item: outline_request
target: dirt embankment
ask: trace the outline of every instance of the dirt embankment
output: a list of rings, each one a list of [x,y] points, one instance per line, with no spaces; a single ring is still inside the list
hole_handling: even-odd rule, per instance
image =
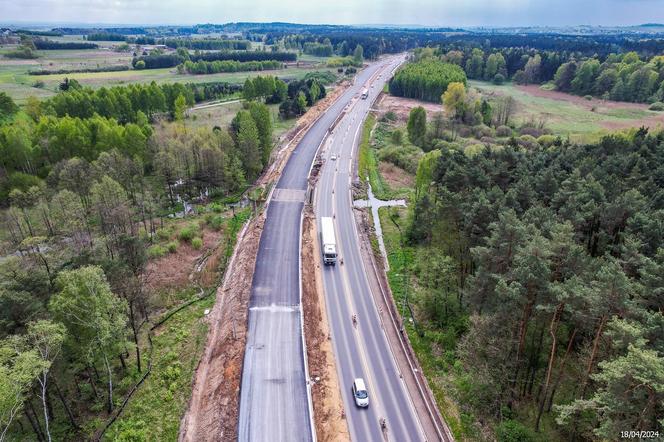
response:
[[[208,288],[212,282],[218,267],[213,266],[219,262],[219,256],[223,248],[219,246],[223,233],[208,229],[202,229],[201,234],[204,246],[200,249],[196,249],[187,242],[180,242],[175,253],[170,253],[160,258],[150,260],[146,267],[144,283],[149,292],[178,290],[192,283],[195,277],[201,278],[199,283]],[[186,225],[186,220],[179,225]],[[202,268],[198,268],[202,262]]]
[[[411,110],[416,107],[420,106],[425,109],[428,118],[432,117],[434,113],[440,112],[444,111],[442,105],[408,98],[394,96],[386,93],[381,93],[374,106],[374,107],[378,109],[379,117],[382,117],[386,112],[390,111],[395,113],[398,121],[401,123],[407,122]]]
[[[320,263],[315,218],[310,208],[308,208],[303,219],[302,246],[302,301],[303,305],[305,334],[310,377],[316,382],[312,384],[312,397],[317,437],[320,442],[345,441],[350,441],[349,431],[343,412],[343,405],[329,332],[322,282],[320,275]]]
[[[179,441],[220,441],[235,440],[238,428],[240,380],[246,342],[248,307],[258,247],[265,219],[264,209],[239,235],[237,244],[222,284],[217,291],[215,305],[208,319],[210,326],[204,354],[198,364],[193,381],[193,390],[188,409],[182,419],[179,437]],[[257,180],[256,185],[265,187],[276,183],[292,151],[303,136],[306,130],[347,88],[350,83],[343,83],[333,90],[300,118],[296,126],[283,135],[279,141],[280,148],[275,150],[272,166]],[[341,403],[338,386],[335,390],[339,396],[336,403]],[[332,434],[339,433],[339,429],[333,427]],[[332,372],[336,373],[332,361]],[[331,438],[326,440],[348,440]],[[327,393],[327,397],[332,397],[332,393]]]
[[[389,187],[393,189],[404,187],[414,187],[414,176],[394,164],[384,161],[380,161],[378,167],[381,176]]]
[[[237,433],[240,381],[246,338],[246,326],[252,278],[246,276],[253,274],[260,237],[265,217],[261,215],[250,222],[238,241],[234,257],[229,265],[228,272],[222,285],[217,291],[215,306],[208,318],[210,328],[204,354],[195,370],[193,391],[188,410],[182,421],[179,441],[214,441],[233,440]]]
[[[276,182],[292,151],[297,145],[310,125],[333,103],[342,95],[351,84],[345,81],[333,89],[328,91],[326,97],[318,102],[302,116],[301,116],[296,125],[280,137],[278,148],[273,151],[272,158],[272,164],[264,174],[258,179],[257,184],[261,185],[265,185],[272,182]]]

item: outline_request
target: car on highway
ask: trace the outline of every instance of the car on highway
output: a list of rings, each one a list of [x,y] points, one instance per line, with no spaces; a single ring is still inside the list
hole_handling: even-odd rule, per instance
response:
[[[331,160],[334,161],[337,159],[337,155],[336,154],[332,154],[330,157]]]
[[[361,378],[356,378],[353,383],[352,390],[355,402],[358,407],[364,407],[362,408],[368,407],[369,403],[368,393],[363,379]]]

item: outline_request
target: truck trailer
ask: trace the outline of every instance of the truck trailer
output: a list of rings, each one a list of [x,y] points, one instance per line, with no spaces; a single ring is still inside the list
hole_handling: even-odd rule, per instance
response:
[[[321,239],[323,255],[323,261],[325,265],[335,265],[337,260],[336,237],[335,239],[333,220],[331,217],[321,217]]]

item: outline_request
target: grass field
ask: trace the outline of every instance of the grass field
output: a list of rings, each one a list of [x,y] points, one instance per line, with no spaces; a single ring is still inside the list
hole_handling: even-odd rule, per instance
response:
[[[477,88],[485,95],[493,95],[512,96],[517,103],[517,110],[513,121],[520,123],[531,120],[542,121],[556,134],[570,137],[571,141],[588,142],[598,139],[601,135],[616,129],[647,124],[651,126],[656,126],[664,116],[660,113],[647,110],[647,106],[628,103],[607,102],[595,99],[589,101],[583,98],[555,92],[551,92],[544,97],[544,89],[541,94],[535,94],[534,85],[527,88],[518,87],[510,83],[498,86],[488,82],[478,81],[469,81],[470,86]]]
[[[199,83],[223,81],[234,83],[243,83],[246,78],[258,75],[271,75],[286,79],[300,79],[310,71],[335,70],[324,67],[324,57],[303,56],[301,60],[307,62],[304,66],[295,66],[277,70],[212,74],[208,75],[179,75],[174,68],[144,70],[138,71],[133,70],[125,71],[42,75],[38,76],[28,75],[29,71],[38,70],[85,69],[116,65],[129,65],[133,56],[131,52],[117,53],[111,48],[119,42],[94,42],[100,44],[100,49],[82,50],[61,50],[35,51],[39,58],[31,60],[11,59],[0,57],[0,91],[8,94],[19,104],[23,104],[29,96],[43,98],[55,95],[59,84],[66,78],[75,79],[85,86],[95,88],[134,83],[148,83],[154,81],[158,83],[181,82],[194,82]],[[15,46],[0,46],[0,54],[12,50]],[[44,82],[39,88],[35,86],[37,82]]]
[[[229,126],[238,111],[242,109],[243,103],[239,101],[232,100],[227,103],[223,103],[219,105],[211,107],[197,108],[190,109],[187,114],[187,124],[193,127],[212,127],[216,126],[225,127]],[[295,118],[284,120],[279,116],[279,104],[268,105],[272,116],[273,129],[275,139],[292,127],[296,123],[297,119]]]

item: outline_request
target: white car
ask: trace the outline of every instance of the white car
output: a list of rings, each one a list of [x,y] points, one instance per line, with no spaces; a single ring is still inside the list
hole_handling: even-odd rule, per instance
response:
[[[332,154],[330,157],[331,160],[334,161],[337,159],[337,155],[336,154]]]
[[[368,394],[363,378],[356,378],[353,383],[352,391],[356,405],[359,407],[365,408],[369,406],[369,401]]]

